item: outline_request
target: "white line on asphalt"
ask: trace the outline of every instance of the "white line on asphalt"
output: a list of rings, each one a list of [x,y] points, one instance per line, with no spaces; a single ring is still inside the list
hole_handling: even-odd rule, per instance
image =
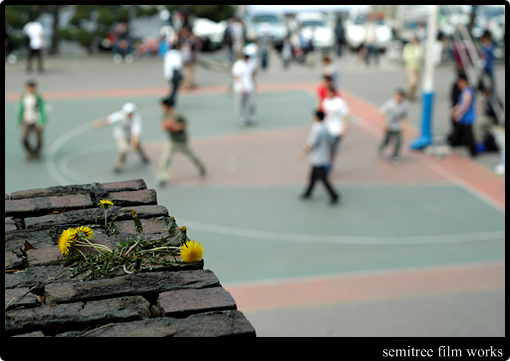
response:
[[[419,236],[391,236],[387,237],[381,236],[339,236],[298,234],[279,232],[263,231],[209,224],[180,219],[179,222],[188,227],[206,232],[225,235],[267,240],[289,242],[314,243],[362,245],[383,245],[387,246],[396,245],[413,245],[436,244],[457,243],[487,241],[500,240],[504,240],[505,236],[505,231],[496,231],[443,235]]]
[[[55,156],[58,151],[63,145],[79,135],[89,130],[92,130],[92,126],[91,123],[86,123],[68,132],[61,135],[49,148],[47,157],[46,166],[51,177],[61,185],[65,185],[73,183],[60,173],[57,166],[55,162]]]

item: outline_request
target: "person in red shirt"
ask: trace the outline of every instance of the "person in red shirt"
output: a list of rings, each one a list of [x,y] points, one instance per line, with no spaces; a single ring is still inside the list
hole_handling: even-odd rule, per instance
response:
[[[317,90],[318,102],[317,107],[316,107],[319,111],[323,111],[322,105],[323,101],[327,96],[328,89],[332,87],[334,88],[333,84],[333,80],[331,76],[327,75],[323,75],[323,82],[319,86]],[[334,95],[339,97],[341,96],[339,91],[335,91]]]

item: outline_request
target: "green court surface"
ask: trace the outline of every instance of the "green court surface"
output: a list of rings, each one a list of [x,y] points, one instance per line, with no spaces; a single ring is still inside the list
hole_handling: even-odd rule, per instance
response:
[[[380,140],[355,124],[341,152],[341,165],[333,177],[335,185],[342,194],[341,205],[328,207],[326,195],[319,185],[312,200],[304,202],[297,199],[308,177],[308,166],[293,159],[306,138],[315,99],[308,91],[258,93],[257,100],[257,126],[248,128],[239,125],[234,117],[232,93],[180,95],[179,107],[188,117],[192,144],[208,164],[209,179],[198,181],[197,172],[189,162],[178,155],[174,160],[173,174],[167,187],[157,189],[158,203],[166,206],[179,224],[189,226],[189,237],[204,243],[206,267],[211,268],[223,283],[262,280],[357,271],[504,260],[504,213],[488,204],[472,193],[443,179],[429,182],[414,178],[410,172],[408,181],[383,181],[375,175],[357,177],[346,183],[343,177],[362,163],[365,169],[378,168],[380,175],[403,171],[393,168],[372,153]],[[118,98],[49,100],[52,110],[46,130],[45,158],[39,163],[24,162],[17,130],[13,121],[15,103],[6,104],[6,192],[62,184],[98,182],[143,178],[150,188],[155,188],[154,176],[165,135],[159,129],[160,116],[159,98],[146,96],[128,99],[138,105],[143,121],[143,139],[153,163],[147,168],[132,154],[124,173],[116,176],[112,171],[116,150],[110,129],[92,130],[91,122],[119,109],[127,99]],[[232,170],[219,169],[231,166]]]

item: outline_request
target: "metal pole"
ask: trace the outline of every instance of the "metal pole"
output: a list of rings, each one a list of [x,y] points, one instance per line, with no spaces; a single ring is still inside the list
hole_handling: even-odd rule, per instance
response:
[[[421,136],[414,141],[411,145],[411,149],[417,150],[422,149],[431,144],[432,144],[432,121],[433,111],[434,89],[434,62],[434,45],[436,41],[437,33],[437,25],[438,5],[429,5],[428,33],[427,38],[427,48],[425,54],[425,58],[422,95],[422,117]]]

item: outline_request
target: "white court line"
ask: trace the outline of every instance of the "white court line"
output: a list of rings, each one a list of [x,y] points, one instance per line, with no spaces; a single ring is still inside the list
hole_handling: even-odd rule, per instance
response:
[[[87,131],[92,129],[92,123],[86,123],[68,132],[63,134],[54,142],[53,142],[48,151],[46,166],[51,177],[60,185],[67,185],[73,183],[60,173],[56,164],[55,163],[55,156],[59,149],[65,144],[74,138]]]
[[[505,231],[495,231],[460,234],[421,236],[395,236],[391,237],[375,236],[339,236],[298,234],[279,232],[263,231],[201,223],[182,219],[178,222],[184,224],[188,227],[206,232],[246,238],[250,238],[275,241],[309,243],[355,245],[382,245],[386,246],[397,245],[414,245],[437,244],[458,243],[501,240],[505,240]]]
[[[86,148],[82,148],[73,153],[69,154],[61,158],[59,162],[60,167],[66,175],[71,176],[75,179],[82,179],[85,183],[86,176],[80,173],[74,171],[69,167],[69,163],[73,162],[78,158],[88,155],[102,152],[108,150],[115,150],[115,145],[112,143],[108,143],[104,144],[96,145]],[[88,176],[88,178],[92,178],[92,176]],[[92,180],[88,182],[93,182]]]

